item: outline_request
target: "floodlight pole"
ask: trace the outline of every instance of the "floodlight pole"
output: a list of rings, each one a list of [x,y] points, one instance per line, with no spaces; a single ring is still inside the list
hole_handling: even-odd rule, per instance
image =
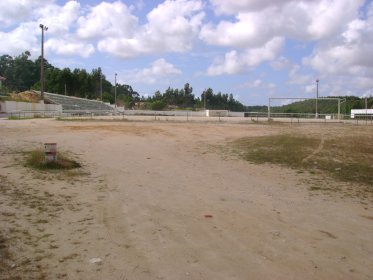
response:
[[[319,79],[317,79],[316,82],[316,111],[315,118],[318,118],[318,91]]]
[[[42,24],[40,24],[39,27],[41,28],[42,32],[41,50],[41,61],[40,84],[41,100],[44,100],[44,31],[47,31],[48,29],[48,27],[47,27]]]
[[[204,108],[206,111],[206,92],[205,90],[204,97]]]
[[[102,98],[102,93],[103,95],[102,90],[102,73],[100,73],[100,95],[101,103],[103,99]]]
[[[117,73],[115,73],[115,89],[114,87],[115,93],[115,114],[116,116],[117,108]]]

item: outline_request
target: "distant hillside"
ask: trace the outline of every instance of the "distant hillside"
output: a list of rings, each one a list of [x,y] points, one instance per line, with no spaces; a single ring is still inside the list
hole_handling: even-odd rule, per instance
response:
[[[316,105],[315,104],[315,100],[302,100],[304,101],[299,101],[289,104],[281,106],[274,106],[270,108],[273,113],[307,113],[314,114]],[[340,114],[350,114],[351,109],[365,109],[365,98],[361,98],[354,96],[342,96],[338,98],[345,99],[347,101],[341,103]],[[319,114],[329,114],[338,113],[337,101],[331,100],[323,100],[321,97],[318,101],[318,110]],[[268,108],[267,106],[247,106],[247,110],[250,112],[267,112]],[[373,97],[368,97],[368,108],[373,108]],[[333,96],[334,97],[325,97],[328,98],[337,98],[337,97]]]
[[[259,105],[255,106],[246,106],[246,110],[249,112],[267,112],[268,108],[268,106],[262,105]]]

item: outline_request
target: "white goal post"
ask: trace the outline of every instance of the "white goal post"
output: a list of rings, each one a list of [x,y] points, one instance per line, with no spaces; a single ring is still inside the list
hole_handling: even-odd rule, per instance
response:
[[[268,100],[268,120],[272,119],[271,118],[271,105],[273,100],[315,100],[315,117],[317,120],[319,113],[318,115],[317,104],[319,100],[330,100],[337,101],[338,103],[338,120],[340,120],[341,104],[345,102],[347,100],[343,98],[337,98],[339,97],[333,98],[329,98],[331,97],[326,98],[320,97],[322,98],[311,98],[291,97],[270,97]]]

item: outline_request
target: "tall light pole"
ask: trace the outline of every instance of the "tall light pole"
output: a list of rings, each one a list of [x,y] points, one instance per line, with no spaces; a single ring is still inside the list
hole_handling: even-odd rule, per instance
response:
[[[204,108],[206,112],[206,90],[204,93]]]
[[[115,90],[114,88],[115,92],[115,113],[116,115],[117,107],[117,73],[115,73]]]
[[[102,89],[102,73],[100,73],[100,95],[101,103],[103,101],[102,98],[103,98],[102,95],[103,94]]]
[[[319,95],[318,91],[319,79],[317,79],[316,82],[316,111],[315,118],[318,118],[318,95]]]
[[[42,32],[41,49],[41,68],[40,84],[41,100],[44,100],[44,31],[47,31],[48,29],[49,28],[43,25],[44,24],[40,24],[39,27],[41,28]]]

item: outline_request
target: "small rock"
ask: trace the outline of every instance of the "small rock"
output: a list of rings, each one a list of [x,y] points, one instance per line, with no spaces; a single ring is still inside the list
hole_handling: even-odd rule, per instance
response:
[[[93,258],[88,261],[92,264],[99,263],[103,262],[102,261],[102,259],[100,258]]]

